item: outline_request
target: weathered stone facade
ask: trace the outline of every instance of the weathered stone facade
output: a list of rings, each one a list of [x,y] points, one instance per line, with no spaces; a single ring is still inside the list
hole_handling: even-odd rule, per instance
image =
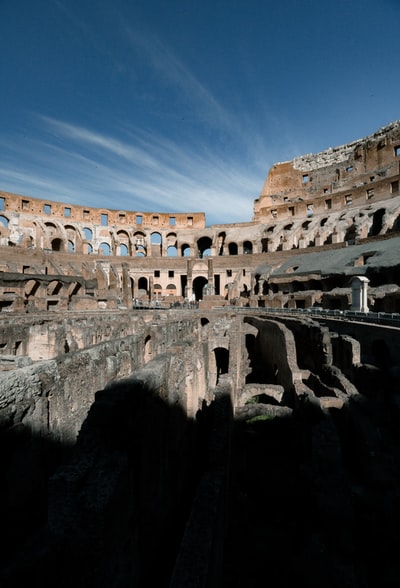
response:
[[[204,213],[143,213],[96,209],[41,200],[0,192],[0,247],[2,251],[0,290],[0,307],[4,311],[88,310],[102,308],[132,307],[132,300],[143,304],[183,302],[197,300],[210,307],[234,300],[242,304],[283,306],[292,304],[286,296],[291,293],[296,306],[310,306],[327,298],[329,292],[335,289],[328,306],[351,307],[347,295],[337,296],[338,290],[348,288],[348,279],[338,271],[329,288],[325,280],[322,289],[314,282],[315,272],[309,270],[308,285],[295,286],[306,279],[303,274],[299,280],[286,276],[289,288],[281,288],[282,280],[279,269],[288,258],[292,260],[292,268],[297,267],[296,256],[303,253],[329,252],[331,261],[342,256],[338,249],[354,245],[368,244],[353,263],[364,267],[360,273],[370,271],[368,259],[375,254],[375,246],[368,243],[397,236],[400,226],[400,122],[395,122],[363,140],[273,166],[269,173],[261,195],[254,205],[253,222],[206,227]],[[382,289],[370,299],[371,307],[379,299],[378,307],[398,310],[398,297],[393,287],[400,284],[394,268],[391,275],[372,282],[371,287],[392,284],[389,301],[383,302]],[[322,276],[325,264],[322,257],[315,264]],[[304,289],[317,292],[307,296]],[[382,259],[382,267],[389,264]],[[270,299],[271,292],[278,295]]]

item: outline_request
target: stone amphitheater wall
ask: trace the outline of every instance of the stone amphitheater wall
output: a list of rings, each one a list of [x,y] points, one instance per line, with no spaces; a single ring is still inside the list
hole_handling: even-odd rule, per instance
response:
[[[398,121],[361,140],[314,155],[307,155],[272,167],[260,197],[254,204],[253,222],[206,226],[204,213],[144,213],[88,208],[0,192],[0,308],[2,312],[31,312],[130,308],[133,301],[167,303],[198,301],[211,306],[229,301],[255,296],[256,304],[263,293],[257,282],[257,276],[265,273],[260,267],[277,268],[290,257],[306,252],[329,250],[396,235],[400,230],[400,125]]]

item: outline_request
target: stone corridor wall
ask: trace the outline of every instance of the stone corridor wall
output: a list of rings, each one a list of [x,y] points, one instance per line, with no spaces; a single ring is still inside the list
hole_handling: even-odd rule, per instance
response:
[[[357,470],[358,483],[366,493],[370,483],[379,483],[380,467],[391,461],[397,442],[382,445],[376,427],[391,437],[397,416],[389,411],[396,399],[395,374],[390,375],[378,356],[369,357],[368,366],[356,340],[320,325],[316,320],[281,316],[267,319],[259,309],[240,311],[175,311],[157,325],[154,313],[144,313],[137,325],[138,332],[0,374],[1,460],[6,483],[1,488],[1,515],[8,542],[1,555],[0,578],[10,588],[39,577],[44,588],[51,585],[102,588],[121,588],[127,582],[143,586],[155,583],[182,588],[196,581],[224,586],[224,569],[228,565],[243,572],[243,563],[231,554],[223,558],[227,529],[242,508],[231,508],[231,500],[247,503],[251,496],[239,493],[231,485],[231,474],[240,479],[244,472],[249,487],[261,471],[269,489],[268,472],[279,464],[273,457],[274,438],[267,442],[272,461],[258,461],[250,472],[253,452],[244,461],[242,449],[231,464],[231,443],[235,428],[270,421],[286,423],[289,431],[296,430],[301,444],[298,453],[291,453],[290,464],[301,458],[300,471],[314,474],[317,484],[301,479],[307,489],[307,513],[313,507],[316,524],[329,535],[331,564],[340,568],[342,556],[335,543],[341,529],[329,523],[329,501],[337,497],[338,485],[345,483],[346,509],[352,510],[346,467],[341,451]],[[324,455],[334,456],[340,478],[331,477],[324,471]],[[388,497],[395,491],[395,471],[389,469],[385,483]],[[280,507],[280,525],[290,527],[282,509],[286,494],[272,498]],[[302,509],[296,509],[293,495],[291,521],[302,517]],[[400,356],[393,353],[391,368],[400,365]],[[305,542],[313,540],[307,529],[301,527]],[[261,379],[245,384],[252,371]],[[260,437],[251,432],[245,436],[253,443]],[[234,542],[239,546],[245,534],[234,535]],[[151,351],[146,347],[153,335],[156,343]],[[302,565],[309,566],[308,554],[303,554]],[[242,388],[246,390],[246,403],[242,402]],[[349,525],[347,514],[339,520]]]

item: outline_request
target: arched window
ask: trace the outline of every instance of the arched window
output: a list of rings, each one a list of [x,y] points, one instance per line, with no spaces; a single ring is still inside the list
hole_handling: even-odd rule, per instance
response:
[[[168,283],[166,290],[167,288],[167,296],[176,295],[176,286],[174,284],[170,283],[169,285]]]
[[[138,281],[139,298],[140,297],[144,295],[147,295],[148,285],[148,283],[147,278],[143,277],[140,277]]]
[[[54,239],[53,239],[51,243],[51,249],[54,251],[62,251],[62,240],[58,238]]]
[[[190,257],[191,253],[191,249],[189,245],[187,244],[183,244],[181,248],[182,256],[185,257]]]
[[[229,255],[237,255],[238,253],[238,247],[236,243],[232,242],[228,245]]]
[[[69,240],[68,243],[68,251],[70,252],[74,252],[75,248],[74,244],[73,242]]]
[[[120,255],[123,256],[128,256],[128,248],[125,244],[121,244],[120,247]]]
[[[88,228],[84,228],[83,230],[85,237],[85,238],[87,241],[91,241],[93,236],[92,230]]]
[[[161,298],[162,290],[162,286],[159,284],[157,283],[153,285],[153,290],[155,299],[158,300]]]
[[[245,241],[243,244],[243,253],[246,254],[252,254],[253,248],[253,246],[251,242],[249,241]]]
[[[162,238],[160,233],[156,232],[155,232],[151,234],[151,244],[161,244],[162,242]]]
[[[167,249],[167,256],[174,257],[176,257],[178,254],[177,248],[174,246],[169,246]]]
[[[212,243],[211,238],[207,237],[202,237],[197,241],[197,245],[199,253],[200,258],[211,255],[211,247]]]
[[[161,256],[162,254],[162,237],[160,233],[156,232],[155,232],[151,234],[151,239],[152,255]]]
[[[0,221],[4,226],[8,228],[8,219],[6,217],[2,216],[0,216]]]
[[[102,255],[109,256],[111,253],[110,245],[108,243],[102,242],[99,247],[99,254]]]

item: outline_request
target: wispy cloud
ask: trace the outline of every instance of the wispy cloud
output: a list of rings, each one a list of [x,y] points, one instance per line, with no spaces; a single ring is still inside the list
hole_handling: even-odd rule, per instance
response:
[[[100,207],[132,210],[181,212],[190,211],[205,211],[210,223],[238,222],[250,220],[253,202],[260,189],[260,178],[238,162],[228,161],[203,148],[198,150],[179,145],[167,138],[138,130],[134,133],[129,129],[122,135],[120,129],[118,137],[106,135],[84,127],[41,116],[40,120],[47,132],[42,139],[26,139],[17,144],[2,139],[3,148],[14,149],[14,157],[9,158],[12,164],[4,165],[1,171],[4,188],[16,186],[20,193],[73,203],[85,204]],[[20,167],[15,152],[19,153],[20,160],[25,163]]]
[[[155,35],[150,32],[142,33],[125,25],[126,36],[133,50],[137,52],[158,75],[160,79],[172,86],[180,93],[180,99],[186,103],[190,103],[193,114],[209,125],[216,126],[230,132],[236,127],[236,118],[221,105],[212,93],[193,73],[183,61],[178,58],[172,50]]]

